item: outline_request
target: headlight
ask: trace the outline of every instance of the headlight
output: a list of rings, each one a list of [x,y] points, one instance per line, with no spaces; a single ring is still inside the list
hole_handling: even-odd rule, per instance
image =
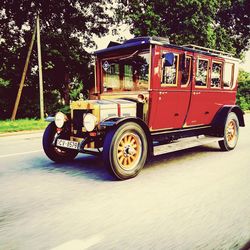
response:
[[[57,112],[59,113],[56,113],[55,118],[55,123],[58,128],[62,128],[64,124],[64,123],[67,119],[66,115],[61,112]]]
[[[93,131],[96,125],[97,119],[93,114],[89,113],[88,113],[84,116],[83,120],[83,124],[86,130],[89,132]]]

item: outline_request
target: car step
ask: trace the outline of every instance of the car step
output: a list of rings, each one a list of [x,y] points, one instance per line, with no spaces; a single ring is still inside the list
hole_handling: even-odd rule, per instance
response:
[[[201,135],[201,136],[185,138],[177,140],[174,141],[168,144],[160,145],[154,145],[153,154],[155,156],[163,154],[181,150],[198,146],[211,143],[217,142],[224,139],[222,138],[224,137],[217,137],[207,136]]]

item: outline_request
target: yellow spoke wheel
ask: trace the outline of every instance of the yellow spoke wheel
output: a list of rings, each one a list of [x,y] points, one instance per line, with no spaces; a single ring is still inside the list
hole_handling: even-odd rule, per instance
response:
[[[131,132],[123,135],[118,143],[117,152],[117,156],[119,165],[125,170],[127,170],[131,169],[137,164],[140,157],[142,153],[142,149],[141,142],[139,136]]]
[[[234,112],[232,112],[228,114],[228,115],[224,129],[224,140],[219,141],[219,145],[220,147],[223,151],[227,151],[231,150],[235,148],[237,144],[239,133],[239,122],[237,116]]]
[[[128,122],[116,127],[115,127],[106,134],[103,147],[103,153],[104,163],[108,168],[112,175],[119,179],[123,180],[127,179],[132,178],[139,174],[145,163],[147,158],[148,152],[148,143],[146,135],[143,129],[140,125],[135,122]]]
[[[235,120],[231,120],[228,124],[226,128],[226,133],[227,141],[230,146],[233,146],[235,142],[237,135],[236,122]]]

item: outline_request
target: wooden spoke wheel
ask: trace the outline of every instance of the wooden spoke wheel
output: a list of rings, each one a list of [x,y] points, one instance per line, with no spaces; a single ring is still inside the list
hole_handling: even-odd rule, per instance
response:
[[[227,139],[226,137],[228,143],[230,147],[234,146],[235,142],[235,141],[237,138],[237,125],[235,120],[230,120],[230,121],[227,126],[226,129],[226,135]]]
[[[105,164],[113,175],[117,178],[123,180],[131,178],[136,176],[140,171],[143,167],[147,158],[147,154],[148,148],[147,139],[144,131],[141,126],[136,123],[132,122],[128,122],[108,132],[106,135],[103,148],[103,155]]]
[[[227,151],[234,149],[236,147],[239,135],[239,124],[238,119],[235,113],[231,112],[230,114],[229,112],[227,119],[224,129],[224,140],[218,142],[222,150]]]
[[[142,151],[142,147],[140,137],[136,134],[132,132],[129,133],[125,133],[118,143],[117,152],[117,156],[119,165],[125,170],[133,169],[138,163],[141,157]]]

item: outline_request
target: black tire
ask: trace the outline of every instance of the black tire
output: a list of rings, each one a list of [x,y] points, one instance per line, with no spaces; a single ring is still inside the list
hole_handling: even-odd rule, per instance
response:
[[[239,135],[239,122],[237,116],[234,112],[232,112],[228,114],[224,129],[224,140],[219,141],[219,145],[222,151],[229,151],[234,149],[236,147]]]
[[[78,152],[78,151],[70,149],[63,149],[53,146],[52,143],[54,139],[54,137],[56,133],[56,126],[54,122],[53,122],[49,124],[45,130],[44,135],[43,133],[43,138],[42,142],[44,151],[48,158],[55,162],[63,162],[72,160],[77,156]],[[67,139],[69,138],[65,138],[63,139]]]
[[[105,166],[107,166],[109,171],[117,178],[121,180],[125,180],[137,176],[143,167],[146,161],[148,148],[147,139],[144,130],[137,124],[133,122],[129,122],[122,125],[112,130],[107,133],[104,141],[103,150],[103,155]]]

